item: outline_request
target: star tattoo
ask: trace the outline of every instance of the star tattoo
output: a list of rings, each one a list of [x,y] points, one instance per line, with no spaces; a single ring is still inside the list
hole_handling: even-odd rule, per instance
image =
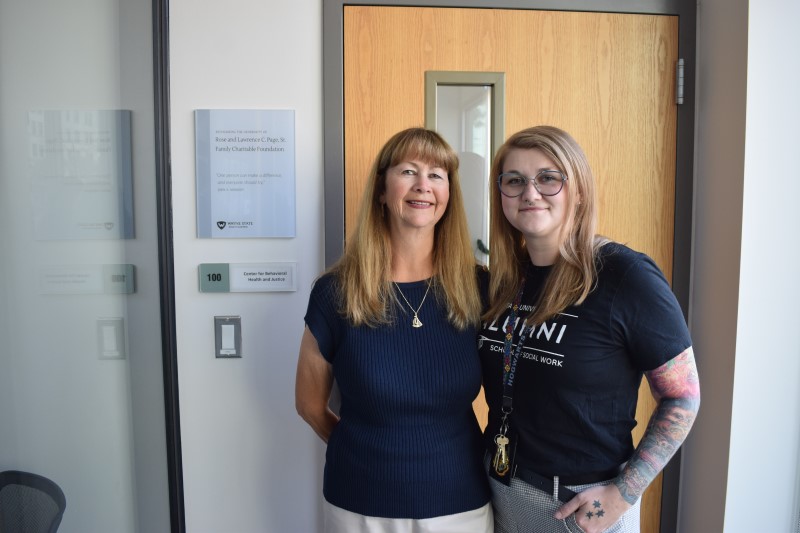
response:
[[[601,503],[597,500],[596,499],[593,503],[594,508],[598,508],[601,507]]]
[[[586,517],[589,519],[590,519],[595,515],[590,511],[586,513]]]
[[[596,512],[596,516],[599,518],[603,516],[604,516],[605,512],[601,509]]]

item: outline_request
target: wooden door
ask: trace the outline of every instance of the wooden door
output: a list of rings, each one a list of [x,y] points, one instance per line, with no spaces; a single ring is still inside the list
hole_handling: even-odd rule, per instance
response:
[[[600,232],[651,256],[671,280],[675,197],[676,119],[674,75],[678,46],[678,19],[674,16],[493,9],[344,6],[344,105],[345,221],[347,232],[355,218],[370,163],[383,143],[394,133],[406,127],[424,125],[424,72],[429,71],[506,72],[505,116],[506,136],[531,125],[550,124],[568,130],[585,149],[599,184]],[[660,475],[646,492],[642,504],[642,531],[647,533],[659,531],[661,484]],[[634,442],[638,443],[655,405],[645,380],[640,391]],[[476,401],[476,415],[485,424],[486,408],[481,395]]]

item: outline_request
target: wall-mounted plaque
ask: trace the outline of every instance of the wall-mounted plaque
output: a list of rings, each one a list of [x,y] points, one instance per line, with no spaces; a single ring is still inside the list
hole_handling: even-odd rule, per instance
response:
[[[198,238],[212,238],[295,237],[295,159],[294,110],[195,110],[196,148],[197,216]]]
[[[200,264],[198,268],[199,284],[199,290],[204,293],[217,292],[223,293],[232,292],[287,292],[296,291],[296,262],[281,262],[279,263],[208,263]]]

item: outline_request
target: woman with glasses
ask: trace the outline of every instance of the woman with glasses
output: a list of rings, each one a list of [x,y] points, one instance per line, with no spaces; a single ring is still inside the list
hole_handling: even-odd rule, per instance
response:
[[[497,152],[492,169],[489,307],[478,340],[490,413],[485,437],[497,532],[638,532],[640,496],[685,439],[693,423],[701,400],[690,335],[680,308],[663,275],[650,257],[596,235],[596,198],[594,179],[584,152],[568,133],[552,126],[537,126],[513,134]],[[634,450],[631,434],[642,375],[646,376],[658,404],[640,444]]]
[[[458,160],[454,151],[436,132],[416,127],[394,135],[379,152],[372,167],[354,231],[350,234],[342,259],[314,283],[308,307],[297,369],[296,409],[327,445],[323,488],[325,532],[446,532],[481,533],[493,530],[489,488],[481,459],[483,452],[480,429],[471,406],[481,386],[481,368],[475,341],[482,308],[478,287],[478,271],[470,244],[458,173]],[[339,417],[327,407],[334,377],[342,397]]]

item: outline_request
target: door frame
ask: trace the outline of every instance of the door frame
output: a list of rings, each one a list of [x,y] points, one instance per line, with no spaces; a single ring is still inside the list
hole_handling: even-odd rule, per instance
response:
[[[513,9],[625,13],[632,14],[670,15],[679,17],[678,55],[684,62],[684,99],[677,110],[675,198],[672,288],[685,315],[688,319],[691,260],[694,166],[695,98],[696,2],[691,0],[324,0],[323,5],[323,86],[324,236],[325,266],[329,267],[340,257],[344,248],[345,228],[344,135],[344,86],[343,29],[344,7],[354,5],[472,8]],[[677,531],[677,523],[681,454],[680,448],[663,472],[660,530],[665,533]]]
[[[156,211],[157,215],[162,353],[168,487],[170,518],[170,532],[181,533],[186,531],[179,401],[177,354],[174,260],[173,243],[172,196],[169,79],[170,66],[169,57],[169,0],[152,0],[153,54],[154,140],[156,158],[155,175],[157,186]]]

